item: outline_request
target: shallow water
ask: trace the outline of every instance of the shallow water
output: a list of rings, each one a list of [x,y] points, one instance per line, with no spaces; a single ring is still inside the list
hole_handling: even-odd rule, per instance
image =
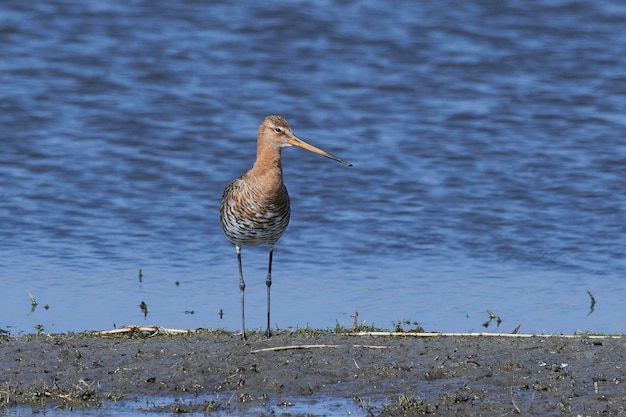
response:
[[[242,414],[241,405],[237,403],[237,395],[229,399],[235,403],[230,408],[222,406],[214,410],[204,411],[212,400],[219,404],[230,398],[217,395],[205,396],[193,396],[189,395],[184,397],[142,398],[134,400],[125,400],[119,403],[107,402],[98,407],[79,409],[80,415],[85,417],[100,416],[104,413],[114,413],[115,417],[154,416],[161,416],[165,413],[203,416],[209,414],[214,417],[223,417]],[[285,400],[269,401],[265,404],[246,407],[245,414],[251,415],[282,414],[301,416],[362,416],[371,415],[366,411],[368,406],[382,407],[385,403],[380,401],[363,401],[363,403],[348,398],[335,398],[331,399],[310,397],[299,397],[290,401]],[[3,416],[11,417],[33,416],[33,408],[28,406],[17,406],[3,411]],[[49,408],[45,408],[45,415],[50,417],[65,416],[78,411]],[[186,411],[177,412],[177,408]],[[254,399],[258,402],[263,402],[259,399]]]
[[[374,1],[209,5],[199,2],[161,2],[91,3],[56,0],[32,6],[15,1],[0,4],[0,135],[3,145],[0,155],[0,282],[4,299],[0,307],[0,328],[15,334],[34,331],[67,332],[143,323],[182,328],[239,328],[239,296],[236,257],[219,226],[218,209],[223,187],[253,165],[257,126],[267,114],[283,114],[300,137],[355,164],[351,169],[299,149],[284,149],[284,172],[292,203],[292,221],[274,252],[272,324],[278,328],[351,326],[355,309],[360,322],[390,328],[403,319],[418,322],[428,331],[481,331],[491,309],[503,322],[491,321],[486,330],[557,333],[626,331],[626,236],[626,31],[626,8],[619,0],[518,2],[450,7],[406,1],[391,8]],[[248,327],[264,326],[266,248],[243,248]],[[39,303],[32,312],[29,291]]]

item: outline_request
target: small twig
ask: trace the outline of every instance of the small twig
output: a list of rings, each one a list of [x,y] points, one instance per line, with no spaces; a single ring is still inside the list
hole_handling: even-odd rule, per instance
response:
[[[325,344],[321,345],[298,345],[282,346],[265,348],[253,350],[248,353],[255,353],[273,351],[278,351],[298,349],[326,348],[335,348],[340,345],[330,345]]]
[[[256,353],[274,351],[292,350],[299,349],[329,348],[338,348],[344,345],[338,345],[321,344],[317,345],[297,345],[281,346],[265,348],[253,350],[248,353]],[[369,345],[352,345],[352,347],[362,348],[379,349],[384,349],[388,348],[387,346]]]
[[[230,398],[229,399],[226,403],[227,408],[231,403],[233,398],[237,392],[238,391],[234,391]]]
[[[510,390],[512,404],[516,413],[520,414],[522,413],[519,407],[516,405],[514,395],[513,387],[511,387]]]
[[[590,308],[588,315],[592,314],[595,311],[595,307],[596,301],[594,297],[590,291],[588,289],[587,292],[589,296],[591,301]]]
[[[358,327],[358,310],[355,310],[354,315],[352,316],[350,316],[354,318],[353,327],[355,331]]]
[[[158,334],[186,334],[191,332],[190,330],[182,329],[175,329],[159,327],[154,325],[144,326],[129,325],[122,328],[110,330],[103,331],[97,332],[101,335],[113,335],[129,333],[136,332],[147,332],[152,333],[151,336]]]
[[[31,301],[31,304],[33,308],[37,306],[38,304],[36,300],[30,291],[27,291],[27,293]]]
[[[379,349],[385,349],[389,348],[388,346],[372,345],[352,345],[352,347],[359,348]]]
[[[530,334],[494,333],[485,332],[471,333],[472,332],[464,333],[427,333],[405,332],[348,332],[342,334],[345,336],[372,336],[395,337],[511,337],[520,338],[543,337],[566,338],[584,338],[597,339],[624,338],[624,335],[595,335],[583,334],[565,335],[543,334]]]

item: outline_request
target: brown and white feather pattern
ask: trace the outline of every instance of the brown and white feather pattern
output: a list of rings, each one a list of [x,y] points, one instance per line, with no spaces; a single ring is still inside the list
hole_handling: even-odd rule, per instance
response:
[[[229,242],[236,246],[254,246],[266,243],[273,245],[279,240],[288,225],[290,216],[289,199],[287,190],[282,181],[282,170],[277,166],[278,170],[258,177],[249,172],[229,184],[224,191],[220,210],[222,227]]]

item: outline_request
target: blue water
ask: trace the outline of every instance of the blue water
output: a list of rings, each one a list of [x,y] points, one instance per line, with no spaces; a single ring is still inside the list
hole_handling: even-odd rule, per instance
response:
[[[3,410],[3,417],[29,417],[38,411],[50,417],[61,417],[72,415],[76,412],[85,417],[99,417],[103,415],[113,415],[117,417],[154,416],[175,415],[184,413],[174,411],[176,405],[182,405],[184,409],[192,410],[183,414],[190,416],[199,416],[226,417],[234,415],[284,415],[307,416],[369,416],[373,414],[367,411],[370,406],[380,409],[387,403],[392,403],[394,399],[390,398],[383,400],[366,398],[362,403],[352,398],[338,399],[328,399],[308,396],[292,397],[288,401],[279,398],[263,399],[257,399],[257,404],[239,404],[236,394],[224,392],[214,395],[188,395],[179,397],[137,398],[124,399],[121,403],[104,402],[96,408],[81,408],[80,411],[50,408],[34,411],[32,407],[26,406],[11,407]],[[207,408],[205,402],[217,402],[221,406],[215,410],[202,411]]]
[[[402,319],[420,323],[427,331],[511,331],[520,324],[520,332],[571,333],[577,331],[626,332],[626,7],[621,0],[462,3],[449,8],[437,2],[332,1],[209,3],[197,1],[88,2],[56,0],[38,3],[10,1],[0,3],[0,288],[0,328],[13,334],[108,329],[129,324],[154,324],[166,327],[239,329],[239,295],[236,255],[221,231],[218,212],[222,189],[254,163],[257,126],[267,114],[282,114],[300,137],[355,164],[352,169],[297,148],[283,150],[285,179],[292,200],[292,221],[274,250],[272,324],[276,328],[352,326],[355,309],[360,322],[390,329]],[[243,248],[249,328],[264,327],[266,248]],[[488,324],[488,309],[502,319]],[[33,312],[29,292],[38,302]]]

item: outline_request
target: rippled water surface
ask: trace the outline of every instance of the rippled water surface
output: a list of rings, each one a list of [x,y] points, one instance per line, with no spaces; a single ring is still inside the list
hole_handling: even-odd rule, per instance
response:
[[[218,212],[222,189],[254,163],[258,125],[267,114],[282,114],[300,137],[354,163],[352,169],[294,147],[283,151],[284,172],[292,203],[292,221],[274,253],[272,325],[278,328],[351,326],[355,309],[359,321],[390,329],[399,321],[419,322],[427,331],[482,331],[490,310],[502,320],[489,323],[487,330],[508,332],[521,325],[520,332],[626,331],[626,7],[621,0],[466,3],[448,7],[435,2],[400,1],[392,7],[378,1],[239,2],[221,5],[203,2],[89,2],[56,0],[42,3],[11,1],[0,4],[0,282],[2,289],[0,328],[15,334],[35,331],[64,332],[136,324],[184,328],[239,328],[239,297],[236,255],[221,231]],[[255,329],[264,326],[266,248],[243,248],[248,326]],[[39,304],[32,310],[29,292]]]

